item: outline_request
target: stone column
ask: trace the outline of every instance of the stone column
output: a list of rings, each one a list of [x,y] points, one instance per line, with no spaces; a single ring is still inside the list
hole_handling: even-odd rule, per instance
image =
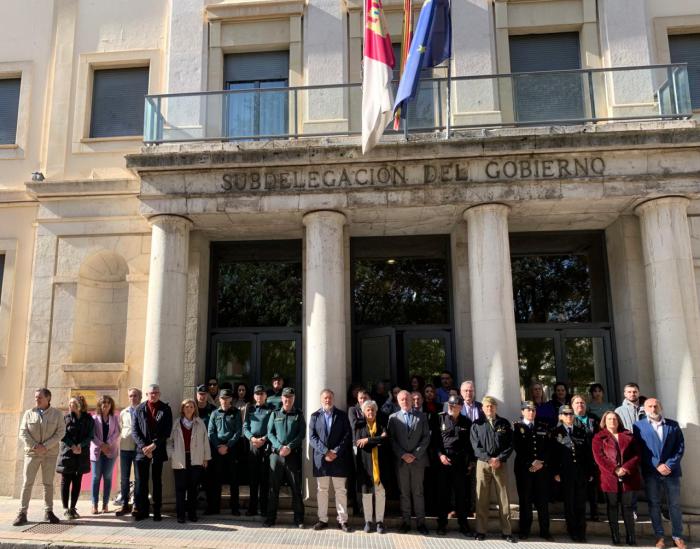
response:
[[[305,343],[304,396],[303,408],[307,422],[310,414],[320,407],[320,392],[325,388],[330,388],[335,392],[336,407],[345,410],[346,376],[346,324],[345,307],[346,293],[345,280],[344,227],[346,219],[342,213],[333,211],[316,211],[304,215],[303,222],[305,226],[305,256],[304,273],[305,281],[304,304]],[[305,465],[306,479],[308,483],[307,496],[314,501],[316,488],[312,477],[308,453]]]
[[[144,390],[152,383],[160,384],[161,390],[161,399],[170,403],[175,418],[178,416],[183,393],[187,284],[189,245],[189,232],[193,223],[187,218],[171,215],[158,215],[149,220],[152,226],[151,246],[143,372],[143,384]]]
[[[498,414],[513,421],[519,416],[520,408],[519,375],[518,368],[508,228],[509,207],[502,204],[489,203],[470,208],[463,214],[467,222],[468,240],[469,278],[471,302],[471,318],[475,384],[478,398],[488,393],[499,401]]]
[[[700,475],[687,474],[700,459],[700,420],[698,385],[700,370],[700,319],[687,214],[688,199],[681,197],[665,197],[644,202],[634,211],[640,218],[648,300],[652,354],[657,394],[647,396],[657,396],[664,406],[664,415],[679,422],[685,435],[685,455],[682,463],[687,470],[683,478],[682,499],[685,511],[700,513],[700,504],[695,496],[700,490]]]

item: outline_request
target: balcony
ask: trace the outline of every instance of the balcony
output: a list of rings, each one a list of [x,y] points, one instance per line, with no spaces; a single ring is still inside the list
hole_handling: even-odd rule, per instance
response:
[[[398,134],[440,132],[448,139],[455,130],[474,128],[597,124],[615,121],[684,119],[692,116],[687,64],[671,64],[633,67],[590,69],[421,79],[417,98],[410,106],[407,117]],[[359,135],[361,131],[361,83],[319,86],[267,87],[222,91],[150,95],[145,98],[144,143],[150,145],[199,141],[242,141]],[[384,134],[398,133],[388,129]]]

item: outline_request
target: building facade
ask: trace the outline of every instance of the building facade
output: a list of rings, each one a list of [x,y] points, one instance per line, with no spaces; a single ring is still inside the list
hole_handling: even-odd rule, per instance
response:
[[[21,411],[31,405],[34,387],[49,386],[56,406],[65,407],[71,392],[110,393],[125,405],[127,387],[160,383],[165,400],[175,406],[209,375],[233,383],[266,383],[279,370],[298,391],[305,412],[316,409],[321,388],[333,387],[342,406],[351,382],[405,384],[416,374],[429,379],[447,369],[458,379],[474,378],[478,394],[498,397],[503,415],[514,420],[530,382],[565,380],[576,392],[601,381],[609,400],[619,403],[624,382],[637,381],[644,395],[656,395],[684,428],[689,462],[700,457],[700,317],[696,270],[700,265],[700,130],[692,111],[700,109],[700,7],[692,0],[463,0],[452,5],[453,51],[449,75],[443,66],[429,73],[409,114],[407,134],[388,132],[376,150],[362,157],[359,145],[363,21],[362,3],[351,0],[122,0],[26,0],[5,3],[0,29],[0,442],[0,495],[18,494],[23,460],[16,435]],[[400,37],[403,1],[384,2],[392,37]],[[700,512],[692,496],[700,481],[689,475],[683,483],[686,510]]]

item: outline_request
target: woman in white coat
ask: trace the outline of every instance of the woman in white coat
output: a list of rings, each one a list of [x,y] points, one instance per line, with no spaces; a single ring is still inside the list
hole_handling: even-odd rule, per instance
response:
[[[197,405],[193,399],[187,399],[182,402],[179,421],[174,422],[170,438],[168,442],[168,452],[174,474],[175,484],[177,521],[184,524],[186,515],[190,521],[195,522],[199,519],[196,514],[197,492],[197,487],[211,457],[211,451],[206,427],[198,415]]]

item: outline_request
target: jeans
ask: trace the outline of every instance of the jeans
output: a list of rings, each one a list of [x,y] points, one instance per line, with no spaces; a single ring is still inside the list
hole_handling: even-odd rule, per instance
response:
[[[648,500],[650,517],[656,538],[664,537],[664,531],[661,512],[661,507],[662,491],[665,492],[672,525],[672,538],[677,539],[682,538],[683,531],[682,516],[680,505],[680,489],[681,477],[677,476],[676,477],[656,475],[645,476],[645,480],[646,493]]]
[[[99,458],[93,462],[92,477],[92,502],[94,507],[98,506],[99,496],[100,480],[103,479],[103,507],[108,505],[111,490],[113,469],[116,457],[111,458],[101,453]]]
[[[138,482],[138,469],[135,467],[134,462],[136,454],[136,450],[120,450],[120,488],[122,503],[122,505],[129,505],[130,481],[130,476],[132,465],[134,465],[135,488],[133,493],[136,493]]]

